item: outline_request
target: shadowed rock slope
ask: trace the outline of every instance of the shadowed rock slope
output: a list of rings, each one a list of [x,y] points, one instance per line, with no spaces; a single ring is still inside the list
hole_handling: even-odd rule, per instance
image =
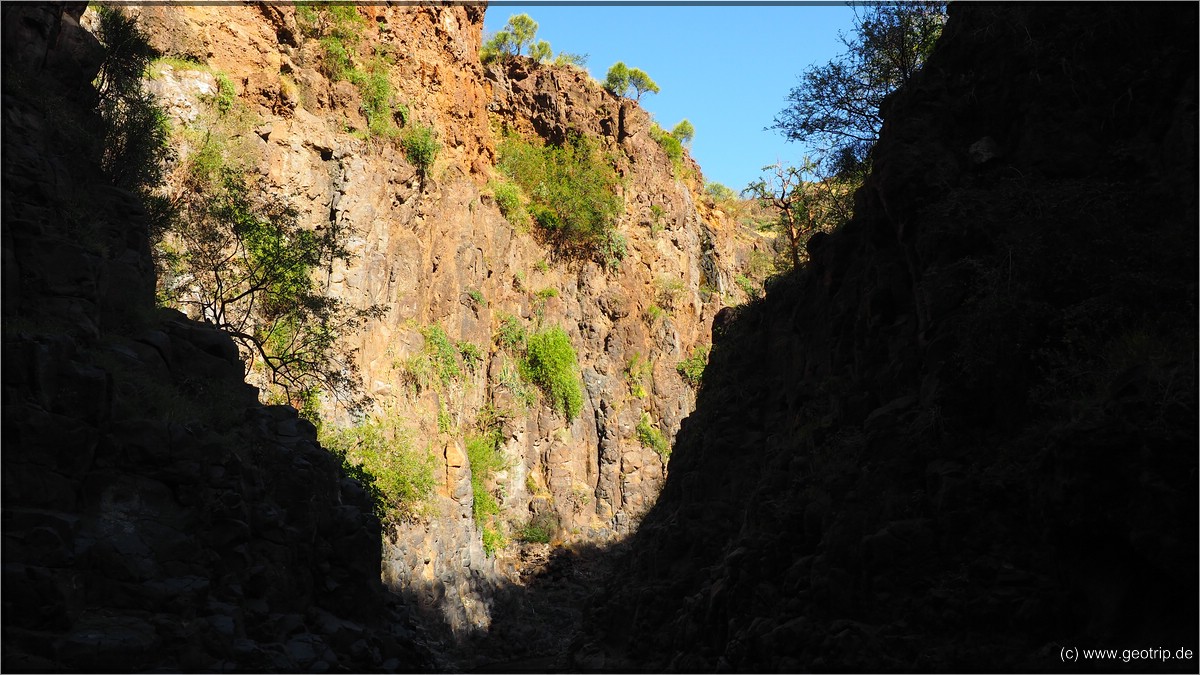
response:
[[[587,621],[591,636],[574,647],[575,667],[596,670],[768,671],[839,670],[1059,670],[1061,648],[1196,648],[1197,620],[1197,263],[1197,8],[1193,5],[1007,6],[954,5],[941,43],[914,84],[888,101],[871,177],[857,196],[856,216],[845,228],[810,243],[811,264],[771,287],[764,301],[716,317],[714,350],[694,414],[683,422],[664,491]],[[1077,669],[1196,670],[1191,661],[1078,661]]]
[[[3,662],[4,671],[330,671],[429,670],[433,663],[415,644],[418,631],[380,581],[381,528],[361,487],[343,475],[338,460],[317,445],[315,429],[290,407],[258,405],[256,389],[245,384],[236,347],[224,334],[169,310],[155,311],[147,218],[138,197],[114,187],[99,167],[92,80],[98,69],[100,46],[77,23],[86,3],[4,6],[3,305]]]

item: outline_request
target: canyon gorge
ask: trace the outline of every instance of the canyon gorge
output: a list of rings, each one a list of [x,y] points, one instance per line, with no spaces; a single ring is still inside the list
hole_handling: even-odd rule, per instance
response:
[[[953,4],[939,45],[913,82],[887,99],[871,171],[844,226],[808,239],[804,264],[751,294],[776,243],[705,189],[702,166],[673,150],[652,115],[575,67],[524,58],[482,61],[484,4],[362,4],[341,15],[315,4],[125,4],[157,55],[140,81],[166,117],[172,150],[159,193],[184,201],[204,161],[238,174],[256,201],[283,206],[303,232],[335,233],[344,250],[311,271],[315,289],[367,317],[336,340],[351,362],[353,396],[278,397],[231,337],[190,306],[187,276],[162,263],[180,241],[155,231],[155,209],[105,169],[95,82],[106,54],[95,4],[4,4],[3,393],[4,669],[15,671],[453,672],[1195,670],[1197,645],[1197,14],[1195,5],[1099,6],[1082,16],[1064,6]],[[542,226],[563,213],[531,192],[518,211],[506,195],[520,163],[556,147],[549,164],[596,158],[616,207],[596,246],[572,248]],[[387,510],[350,464],[374,439],[403,450],[429,479],[402,511]],[[1063,663],[1064,648],[1191,649],[1190,658]],[[541,349],[569,352],[567,382],[539,380]],[[332,66],[334,37],[348,50],[345,69]]]

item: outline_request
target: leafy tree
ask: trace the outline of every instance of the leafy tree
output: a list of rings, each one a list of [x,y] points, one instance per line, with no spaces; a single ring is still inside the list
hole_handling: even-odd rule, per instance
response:
[[[516,51],[516,55],[520,55],[526,45],[532,45],[538,29],[538,24],[527,13],[510,16],[506,24],[505,29],[512,37],[512,42]]]
[[[310,275],[313,269],[349,257],[335,228],[316,231],[299,228],[295,209],[271,200],[256,201],[252,195],[262,192],[247,185],[240,171],[221,167],[212,177],[193,173],[177,203],[179,218],[168,238],[174,250],[170,277],[160,280],[188,313],[227,332],[238,343],[248,374],[257,369],[265,382],[284,400],[302,408],[320,391],[327,391],[351,410],[359,410],[366,401],[360,396],[353,350],[341,346],[340,338],[360,330],[366,320],[383,315],[381,305],[361,310],[319,293]]]
[[[530,58],[539,63],[544,63],[550,60],[552,56],[552,52],[550,44],[546,41],[542,40],[531,46],[530,51]]]
[[[672,129],[671,134],[674,137],[682,144],[688,144],[694,139],[695,130],[693,126],[687,119],[683,119]]]
[[[518,14],[510,16],[503,29],[497,33],[483,45],[480,55],[481,61],[486,64],[495,61],[502,61],[521,54],[527,45],[530,47],[530,57],[540,62],[550,59],[550,44],[544,41],[533,43],[539,26],[528,14]]]
[[[924,63],[941,32],[945,19],[945,3],[909,0],[898,3],[874,4],[857,11],[854,34],[840,36],[847,51],[824,65],[810,67],[801,77],[801,83],[789,92],[789,104],[775,119],[772,128],[781,132],[788,140],[813,143],[822,148],[824,156],[832,160],[835,171],[860,170],[874,144],[882,122],[879,111],[885,96],[909,81]]]
[[[807,161],[802,167],[796,168],[779,163],[762,168],[766,176],[749,185],[744,192],[758,199],[766,206],[774,208],[778,213],[778,226],[781,233],[786,237],[792,268],[800,268],[800,251],[812,224],[806,219],[809,193],[806,189],[804,177],[815,169],[815,165]]]
[[[647,92],[654,93],[659,93],[660,89],[656,83],[642,70],[637,68],[633,68],[628,70],[629,80],[629,84],[637,93],[635,100],[639,102],[642,95]]]
[[[617,96],[625,96],[630,86],[630,71],[624,63],[619,61],[609,68],[607,73],[605,83],[605,89]]]
[[[166,161],[171,153],[167,143],[170,133],[167,115],[144,85],[142,78],[150,62],[156,55],[135,18],[114,7],[99,5],[99,38],[105,48],[98,84],[98,105],[104,132],[102,165],[115,184],[150,197],[150,191],[162,181]]]
[[[515,54],[516,48],[511,33],[503,30],[498,32],[484,44],[480,54],[481,62],[487,64],[495,61],[506,60]]]

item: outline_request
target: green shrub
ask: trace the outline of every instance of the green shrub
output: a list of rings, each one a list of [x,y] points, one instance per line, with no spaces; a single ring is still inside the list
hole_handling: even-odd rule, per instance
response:
[[[529,336],[526,351],[521,364],[521,373],[523,377],[538,386],[552,405],[570,421],[577,416],[582,406],[582,392],[578,374],[577,360],[568,335],[561,327],[554,327]]]
[[[678,372],[686,383],[694,388],[698,388],[700,384],[703,373],[707,363],[709,352],[709,347],[705,346],[699,346],[694,349],[689,357],[678,364],[676,368]]]
[[[704,192],[711,198],[716,205],[735,202],[737,201],[737,194],[730,188],[719,182],[709,182],[705,184]]]
[[[458,351],[443,329],[438,324],[422,328],[421,333],[425,340],[425,353],[428,357],[432,368],[433,375],[445,386],[461,377],[462,371],[457,359]]]
[[[505,548],[508,543],[505,537],[499,530],[489,526],[484,526],[482,534],[482,544],[487,556],[494,557],[497,550]]]
[[[423,352],[393,364],[402,372],[404,383],[416,393],[430,389],[434,383],[432,363],[428,356]]]
[[[440,143],[436,139],[432,128],[421,124],[414,124],[406,133],[402,142],[406,157],[424,176],[433,164],[441,147]]]
[[[556,56],[553,62],[555,66],[571,66],[579,68],[584,68],[588,62],[589,54],[580,54],[565,52],[559,52]]]
[[[656,141],[666,154],[672,165],[673,171],[677,177],[682,175],[683,166],[682,162],[683,154],[683,148],[679,139],[664,130],[656,124],[653,124],[649,132],[652,139]]]
[[[647,394],[646,389],[644,385],[647,378],[651,375],[653,366],[652,362],[642,357],[643,356],[637,351],[627,364],[625,370],[625,376],[631,392],[636,398],[645,398]]]
[[[215,101],[218,111],[223,114],[231,110],[236,99],[236,91],[233,83],[225,73],[217,71],[215,77],[218,87]]]
[[[511,349],[523,349],[527,339],[527,332],[520,319],[512,315],[502,314],[500,318],[501,323],[494,336],[496,344],[504,348]]]
[[[529,212],[541,231],[552,243],[560,254],[572,257],[591,258],[607,266],[612,258],[618,261],[624,257],[624,240],[614,230],[622,205],[615,191],[618,181],[614,168],[599,152],[594,141],[574,132],[562,146],[539,146],[511,135],[507,136],[499,145],[500,169],[521,187],[530,200]]]
[[[662,458],[664,462],[669,458],[671,451],[669,444],[661,431],[653,423],[649,414],[644,412],[636,428],[637,437],[642,446],[652,449]]]
[[[453,420],[451,414],[444,406],[440,406],[437,416],[437,422],[439,433],[449,433],[453,427]]]
[[[194,185],[215,185],[220,179],[222,171],[225,167],[225,154],[219,140],[210,134],[206,134],[202,144],[191,155],[188,159],[188,179]]]
[[[480,366],[483,358],[479,348],[475,344],[465,341],[461,341],[457,344],[459,353],[462,358],[464,364],[470,372],[476,372]]]
[[[544,301],[550,298],[558,297],[559,293],[556,287],[547,287],[537,292],[535,296],[539,299]]]
[[[684,282],[680,279],[666,276],[662,276],[655,279],[656,297],[657,303],[668,310],[676,310],[685,290]]]
[[[662,220],[665,214],[665,209],[661,206],[656,204],[650,206],[651,220],[650,228],[651,232],[651,235],[657,235],[663,228]]]
[[[775,266],[772,256],[761,250],[755,249],[750,252],[746,270],[747,276],[753,279],[764,279],[775,272]]]
[[[437,463],[432,451],[414,449],[410,433],[402,428],[399,419],[391,415],[364,421],[355,427],[322,433],[321,443],[341,458],[348,473],[360,481],[376,501],[377,514],[383,519],[395,521],[414,518],[427,513],[430,500],[438,483],[435,472]]]
[[[471,480],[473,496],[473,514],[478,525],[483,526],[500,513],[499,505],[494,495],[487,489],[487,485],[496,471],[505,469],[508,465],[500,451],[501,436],[497,430],[490,430],[480,435],[469,436],[465,440],[466,451],[471,471]]]
[[[472,288],[465,291],[468,297],[476,307],[481,307],[485,306],[485,299],[481,291],[477,289]]]
[[[368,65],[366,71],[350,70],[347,77],[358,87],[362,101],[362,110],[368,122],[368,130],[371,135],[388,138],[393,138],[400,133],[394,122],[394,115],[398,112],[403,123],[407,123],[408,111],[407,106],[397,105],[393,102],[394,91],[389,78],[388,64],[383,58],[375,57]]]
[[[654,324],[668,313],[656,304],[651,304],[645,311],[644,315],[647,322]]]
[[[621,262],[626,256],[628,247],[626,236],[614,229],[610,229],[604,236],[597,253],[597,261],[610,270],[618,270]]]
[[[513,183],[505,180],[494,180],[489,183],[490,190],[492,190],[501,213],[510,224],[520,228],[528,225],[529,215],[525,208],[523,198],[520,187]]]
[[[744,275],[737,275],[735,279],[736,284],[740,287],[750,300],[755,300],[761,297],[763,293],[761,287],[752,279]]]
[[[416,393],[436,387],[445,387],[462,378],[463,372],[458,360],[460,355],[468,368],[473,370],[482,358],[477,347],[467,342],[453,343],[443,329],[437,325],[421,327],[420,331],[424,339],[424,345],[421,352],[397,363],[397,367],[403,371],[406,382]]]
[[[296,23],[305,36],[318,38],[324,50],[321,70],[332,79],[339,80],[348,79],[353,69],[352,56],[362,36],[362,32],[367,22],[354,5],[319,2],[297,2]]]
[[[505,362],[501,368],[498,384],[508,390],[513,396],[520,407],[521,411],[526,411],[537,402],[537,393],[521,375],[518,367],[514,367],[512,364]]]

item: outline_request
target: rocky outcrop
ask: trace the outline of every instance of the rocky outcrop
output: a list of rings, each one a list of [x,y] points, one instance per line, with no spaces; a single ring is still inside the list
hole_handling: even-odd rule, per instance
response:
[[[765,301],[717,316],[713,354],[694,414],[683,423],[664,491],[601,594],[574,651],[574,667],[585,670],[749,671],[1058,669],[1064,648],[1193,649],[1193,660],[1132,663],[1133,669],[1194,670],[1196,622],[1196,486],[1197,14],[1195,6],[1106,6],[1084,15],[1062,6],[952,4],[945,33],[920,76],[888,101],[873,168],[848,226],[809,242],[810,265],[769,287]],[[1077,669],[1120,669],[1119,662],[1078,660]]]
[[[10,671],[330,671],[427,670],[433,664],[401,599],[386,592],[380,581],[380,526],[360,485],[346,478],[337,459],[317,445],[315,429],[290,407],[261,406],[256,389],[245,384],[236,346],[225,335],[170,310],[156,311],[146,215],[138,196],[114,187],[100,169],[92,81],[102,53],[94,38],[78,26],[83,3],[4,6],[3,305],[3,562],[4,584],[3,668]]]

